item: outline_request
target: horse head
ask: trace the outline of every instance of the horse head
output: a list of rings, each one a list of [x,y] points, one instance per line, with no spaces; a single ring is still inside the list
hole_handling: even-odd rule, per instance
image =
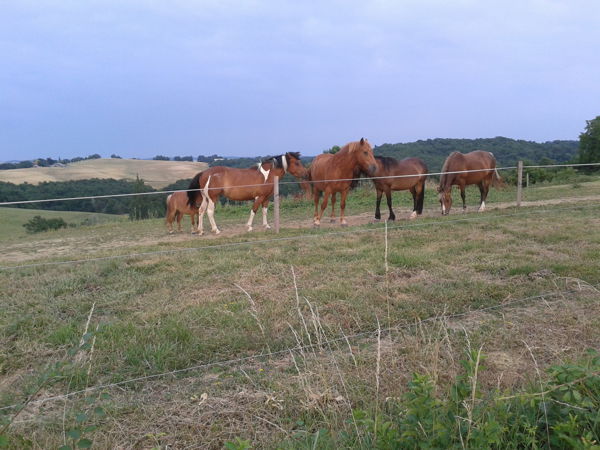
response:
[[[448,215],[452,206],[451,185],[449,189],[445,189],[440,186],[437,189],[439,195],[439,199],[441,207],[442,215]]]
[[[282,156],[282,160],[287,167],[285,170],[295,177],[301,179],[307,179],[309,172],[302,164],[300,158],[300,152],[288,152]]]
[[[377,164],[373,152],[373,150],[369,142],[365,138],[361,138],[361,140],[354,145],[352,149],[352,153],[354,153],[356,160],[357,164],[363,172],[370,176],[374,175],[377,169]]]

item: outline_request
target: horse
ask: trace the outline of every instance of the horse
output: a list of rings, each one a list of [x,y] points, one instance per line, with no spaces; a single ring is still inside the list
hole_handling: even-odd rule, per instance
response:
[[[344,215],[346,199],[354,178],[361,171],[369,175],[375,173],[377,167],[372,148],[366,139],[362,137],[360,141],[352,142],[345,145],[335,154],[328,153],[319,155],[314,158],[309,170],[309,179],[313,184],[313,198],[315,206],[314,219],[314,226],[319,228],[321,218],[326,207],[330,196],[332,197],[332,212],[335,202],[335,196],[336,192],[341,192],[340,213],[340,226],[348,226]],[[321,192],[325,193],[319,212],[319,201]]]
[[[481,197],[478,211],[482,213],[485,209],[485,202],[491,185],[498,187],[502,186],[503,182],[496,169],[496,161],[494,155],[490,152],[479,150],[464,154],[457,152],[453,152],[447,158],[442,168],[442,172],[448,172],[473,171],[475,172],[453,173],[443,173],[440,179],[440,183],[438,187],[439,199],[441,205],[442,215],[448,215],[450,211],[452,203],[451,191],[453,185],[457,185],[461,192],[461,196],[463,204],[463,211],[466,211],[465,186],[475,184],[479,186]]]
[[[197,224],[196,221],[196,216],[198,213],[198,209],[189,205],[186,191],[177,191],[167,197],[166,204],[167,208],[166,221],[169,234],[173,234],[173,221],[177,219],[178,228],[178,232],[182,232],[181,222],[184,215],[186,214],[190,215],[192,227],[191,232],[193,235],[196,231]]]
[[[262,205],[263,225],[266,230],[270,228],[267,219],[268,204],[274,189],[274,176],[282,177],[288,172],[297,178],[306,178],[308,171],[302,164],[300,160],[300,152],[287,152],[286,154],[273,157],[253,167],[243,169],[220,166],[215,166],[197,174],[192,180],[188,189],[188,205],[197,207],[200,197],[198,233],[203,235],[203,215],[207,212],[212,231],[216,234],[220,233],[214,219],[215,204],[221,195],[231,200],[238,201],[254,200],[249,219],[247,223],[248,231],[252,231],[253,220],[259,206]]]
[[[425,191],[425,184],[427,177],[428,170],[426,165],[420,158],[407,158],[400,161],[390,157],[376,156],[377,169],[372,180],[377,192],[375,215],[375,221],[381,220],[380,206],[383,192],[385,193],[389,210],[389,215],[388,220],[395,221],[395,215],[392,209],[392,191],[410,190],[413,198],[413,210],[409,218],[413,219],[422,214]],[[385,177],[392,177],[402,175],[414,175],[416,176],[411,176],[392,178],[382,178]]]

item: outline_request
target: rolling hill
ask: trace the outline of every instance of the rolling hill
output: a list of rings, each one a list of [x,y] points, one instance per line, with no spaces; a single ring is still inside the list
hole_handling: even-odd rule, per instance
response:
[[[118,179],[135,180],[138,175],[146,184],[158,189],[168,185],[180,179],[191,178],[198,172],[207,168],[207,163],[182,161],[169,161],[126,159],[92,159],[69,164],[64,167],[41,167],[7,170],[0,171],[0,181],[18,184],[26,182],[36,184],[46,181],[69,181],[95,178],[106,179]]]

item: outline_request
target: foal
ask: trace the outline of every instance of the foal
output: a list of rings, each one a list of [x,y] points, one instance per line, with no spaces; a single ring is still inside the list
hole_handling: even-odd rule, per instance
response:
[[[176,220],[178,227],[178,232],[182,231],[181,223],[182,219],[185,214],[190,215],[192,227],[191,230],[192,234],[196,233],[196,217],[198,213],[198,209],[189,205],[188,202],[188,198],[186,192],[182,191],[178,191],[168,196],[166,202],[167,208],[166,221],[169,234],[173,234],[173,221]]]

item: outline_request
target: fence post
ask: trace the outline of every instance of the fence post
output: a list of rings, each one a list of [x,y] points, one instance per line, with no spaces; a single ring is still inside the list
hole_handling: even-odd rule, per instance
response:
[[[519,207],[521,206],[522,198],[522,192],[523,170],[523,161],[518,161],[517,172],[517,195],[516,206]]]
[[[276,233],[279,233],[280,229],[280,207],[279,184],[279,176],[274,176],[274,228]]]

